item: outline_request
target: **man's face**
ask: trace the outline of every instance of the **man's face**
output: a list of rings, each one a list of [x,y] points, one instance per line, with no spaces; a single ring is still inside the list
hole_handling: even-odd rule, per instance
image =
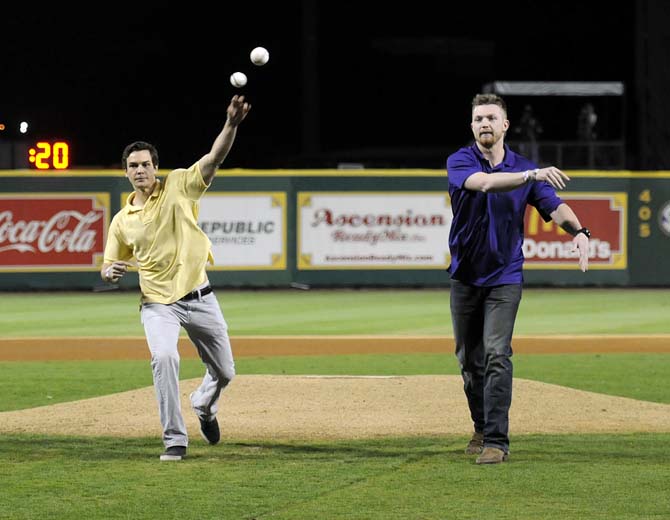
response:
[[[505,133],[509,127],[509,123],[502,108],[494,104],[488,105],[481,105],[473,107],[471,127],[476,142],[485,148],[491,148],[504,137]]]
[[[148,150],[139,150],[131,153],[127,159],[126,176],[130,181],[134,188],[140,190],[152,187],[156,180],[156,169],[152,162],[151,155]]]

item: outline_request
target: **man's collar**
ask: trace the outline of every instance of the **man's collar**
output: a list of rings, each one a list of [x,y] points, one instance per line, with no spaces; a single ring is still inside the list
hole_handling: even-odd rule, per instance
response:
[[[143,209],[143,207],[134,206],[133,202],[136,196],[136,192],[134,191],[129,194],[126,200],[126,206],[129,212],[134,212],[139,211]],[[161,180],[157,178],[153,189],[147,200],[158,197],[162,189],[162,185]]]
[[[515,162],[514,154],[506,143],[503,143],[504,151],[504,155],[502,163],[500,165],[505,167],[505,168],[514,166]],[[477,157],[483,160],[488,160],[483,154],[479,148],[476,142],[473,141],[472,148]]]

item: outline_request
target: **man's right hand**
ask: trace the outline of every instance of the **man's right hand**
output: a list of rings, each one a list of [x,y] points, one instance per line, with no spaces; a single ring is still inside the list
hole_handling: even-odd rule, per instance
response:
[[[104,264],[101,270],[101,275],[104,281],[112,283],[115,283],[127,273],[128,267],[132,264],[122,261],[118,261],[110,264]]]
[[[559,169],[553,166],[537,169],[537,173],[534,179],[536,181],[544,181],[551,185],[554,189],[563,189],[566,187],[566,183],[570,180],[569,176]]]

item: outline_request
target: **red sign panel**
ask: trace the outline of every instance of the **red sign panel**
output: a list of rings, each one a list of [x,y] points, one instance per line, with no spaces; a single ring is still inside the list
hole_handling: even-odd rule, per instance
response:
[[[627,227],[627,193],[611,193],[570,193],[560,194],[562,199],[572,208],[583,226],[588,227],[592,234],[589,244],[589,269],[627,269],[626,231]],[[545,222],[534,207],[528,206],[526,211],[523,249],[525,258],[525,269],[576,269],[578,256],[577,252],[573,251],[572,236],[553,222]]]
[[[109,194],[104,193],[42,194],[29,193],[25,194],[0,194],[0,271],[61,270],[79,270],[83,268],[98,268],[101,264],[109,221]]]

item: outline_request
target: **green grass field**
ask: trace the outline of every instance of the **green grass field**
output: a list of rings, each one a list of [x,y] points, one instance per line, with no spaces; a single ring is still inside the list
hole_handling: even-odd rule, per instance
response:
[[[397,438],[340,442],[235,442],[209,447],[194,433],[187,461],[162,465],[157,457],[162,448],[159,438],[124,439],[21,435],[0,435],[0,518],[15,519],[193,519],[477,519],[670,519],[667,485],[670,480],[669,433],[613,435],[512,435],[510,463],[483,468],[461,453],[469,435],[411,439]],[[447,290],[216,291],[233,335],[296,334],[450,334]],[[670,334],[669,293],[663,290],[557,289],[526,289],[517,325],[516,334]],[[0,301],[0,337],[76,335],[142,335],[137,312],[137,295],[117,292],[96,294],[5,294]],[[148,361],[73,361],[0,362],[0,412],[108,394],[152,384]],[[670,404],[670,354],[527,354],[514,356],[515,376],[592,391]],[[458,374],[454,356],[437,354],[364,355],[244,358],[237,360],[238,374]],[[183,360],[181,378],[201,377],[203,371],[197,360]]]
[[[575,519],[668,519],[667,483],[670,476],[666,447],[669,435],[528,436],[516,440],[510,463],[483,468],[461,453],[466,437],[404,439],[326,443],[234,443],[211,448],[194,441],[187,460],[176,464],[158,463],[155,443],[146,439],[127,440],[21,436],[0,437],[0,475],[3,485],[0,518],[23,519],[201,519],[453,519],[556,520]]]
[[[448,289],[401,289],[269,290],[233,290],[219,289],[217,295],[232,335],[390,334],[399,335],[451,335]],[[587,289],[533,288],[525,289],[515,330],[515,334],[670,334],[670,291],[666,289]],[[138,309],[139,297],[137,291],[99,293],[18,293],[0,299],[0,337],[61,336],[95,335],[104,336],[143,336]]]

